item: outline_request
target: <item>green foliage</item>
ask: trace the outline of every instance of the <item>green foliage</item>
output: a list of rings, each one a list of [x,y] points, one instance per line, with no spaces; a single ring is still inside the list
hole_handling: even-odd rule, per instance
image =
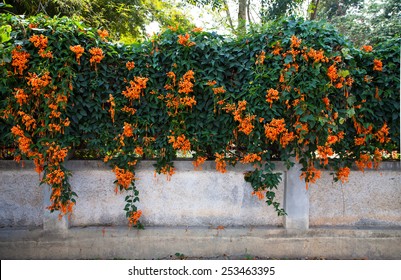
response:
[[[45,183],[56,180],[50,175],[59,167],[65,175],[62,182],[52,184],[54,196],[62,188],[61,204],[51,210],[61,211],[75,199],[67,180],[69,174],[62,163],[68,149],[85,149],[94,150],[108,161],[116,175],[116,191],[128,191],[125,208],[130,225],[143,227],[139,220],[142,213],[135,207],[140,195],[135,184],[135,163],[144,158],[156,160],[155,171],[171,176],[174,172],[173,162],[178,152],[191,153],[197,166],[207,159],[215,159],[217,170],[225,172],[226,164],[253,163],[256,168],[244,175],[252,188],[252,193],[262,198],[276,209],[279,215],[285,214],[274,194],[282,177],[274,169],[273,160],[281,160],[291,166],[296,156],[303,167],[302,175],[306,183],[315,182],[319,175],[318,167],[332,168],[336,179],[346,181],[350,166],[356,162],[361,169],[379,161],[381,151],[390,152],[399,148],[400,133],[399,128],[399,39],[376,46],[373,51],[356,48],[327,23],[305,21],[293,18],[284,19],[236,40],[197,30],[169,29],[140,44],[127,45],[111,43],[101,38],[96,31],[68,18],[35,17],[25,20],[16,17],[1,15],[1,23],[12,27],[11,40],[7,41],[0,54],[3,59],[0,94],[1,136],[2,146],[16,146],[21,158],[44,159]],[[26,79],[35,73],[42,77],[48,71],[51,83],[37,92]],[[52,58],[44,58],[32,42],[33,35],[42,35],[48,39],[44,52],[52,52]],[[16,55],[30,54],[24,69],[16,67]],[[59,118],[69,121],[58,134],[49,128],[50,124],[59,124]],[[85,49],[79,59],[69,47],[79,45]],[[95,56],[89,52],[99,47],[104,55],[96,63]],[[28,126],[25,114],[30,115],[38,125],[34,128]],[[53,112],[50,105],[58,98],[68,101],[60,101],[57,112]],[[24,102],[16,88],[22,89],[29,95]],[[37,94],[40,102],[30,96]],[[49,117],[59,112],[61,117]],[[24,133],[15,132],[18,126]]]
[[[357,5],[355,9],[343,10],[342,14],[337,14],[331,18],[329,18],[333,25],[335,25],[337,29],[355,43],[355,45],[360,46],[367,44],[375,45],[379,43],[392,39],[400,38],[401,22],[401,7],[398,0],[392,0],[388,1],[369,1],[365,6]],[[320,18],[325,18],[327,14],[323,12],[320,16]]]
[[[41,13],[51,17],[58,16],[64,16],[71,17],[77,20],[83,21],[86,25],[109,30],[113,39],[118,40],[123,39],[124,42],[133,42],[145,38],[145,25],[152,21],[156,21],[163,27],[179,24],[186,27],[190,27],[192,25],[179,8],[165,1],[159,0],[69,0],[41,0],[37,1],[23,0],[10,0],[7,7],[9,11],[16,15],[35,16]]]

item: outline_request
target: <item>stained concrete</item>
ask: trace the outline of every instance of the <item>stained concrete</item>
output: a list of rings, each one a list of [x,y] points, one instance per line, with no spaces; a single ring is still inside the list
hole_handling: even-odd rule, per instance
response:
[[[124,227],[91,227],[87,228],[72,228],[62,234],[44,233],[40,230],[0,230],[0,259],[165,259],[178,252],[188,257],[207,259],[225,255],[231,256],[244,255],[257,256],[261,258],[296,259],[301,258],[352,259],[401,259],[401,229],[375,229],[313,228],[306,231],[289,233],[286,229],[262,227],[244,227],[219,229],[199,227],[149,227],[144,230],[135,230]]]
[[[401,171],[390,169],[376,171],[368,170],[363,173],[359,171],[351,171],[348,182],[344,184],[340,182],[333,182],[333,178],[329,172],[323,172],[321,177],[316,184],[311,185],[309,189],[310,201],[310,222],[311,226],[353,226],[357,227],[370,226],[401,226]]]
[[[177,171],[169,182],[165,176],[154,176],[152,162],[142,162],[138,167],[137,175],[141,201],[138,205],[143,212],[144,231],[127,229],[124,211],[124,194],[114,194],[114,176],[109,167],[99,161],[69,161],[66,166],[74,173],[70,183],[74,191],[78,193],[77,205],[70,221],[66,219],[59,221],[56,214],[49,214],[45,208],[48,202],[49,190],[44,186],[39,187],[39,179],[30,161],[24,169],[12,162],[0,161],[0,259],[143,259],[166,258],[178,252],[190,257],[212,258],[221,255],[242,255],[247,254],[265,258],[322,258],[345,259],[365,258],[374,259],[401,259],[401,174],[399,162],[383,164],[378,171],[351,172],[350,181],[345,185],[333,183],[329,171],[323,171],[321,180],[306,191],[305,184],[297,180],[299,168],[287,172],[281,163],[277,164],[285,179],[277,190],[278,200],[285,206],[288,216],[279,218],[272,208],[251,195],[251,187],[243,179],[243,173],[252,169],[251,165],[239,165],[234,168],[230,167],[225,175],[214,171],[214,162],[207,162],[202,171],[193,171],[192,163],[183,161],[176,162]]]

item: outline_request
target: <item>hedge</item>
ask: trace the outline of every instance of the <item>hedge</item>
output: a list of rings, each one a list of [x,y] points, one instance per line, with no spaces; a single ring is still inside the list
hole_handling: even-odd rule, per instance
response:
[[[10,32],[0,47],[1,70],[0,145],[7,148],[15,147],[14,155],[16,160],[31,159],[42,176],[41,182],[52,186],[50,211],[59,211],[60,215],[71,214],[77,197],[68,181],[70,174],[63,164],[70,151],[84,148],[94,151],[109,163],[116,176],[116,192],[127,191],[125,212],[130,225],[141,227],[140,218],[142,213],[134,204],[140,199],[136,185],[135,166],[140,159],[156,159],[155,171],[170,176],[175,172],[173,162],[178,152],[193,158],[194,168],[200,168],[205,159],[215,159],[217,171],[225,173],[227,164],[252,163],[256,167],[245,175],[245,179],[251,183],[252,193],[275,207],[279,215],[286,214],[275,198],[275,191],[281,179],[281,174],[275,171],[274,160],[283,160],[289,168],[297,161],[302,164],[302,177],[307,186],[320,178],[320,168],[332,168],[334,180],[347,181],[351,165],[356,164],[359,169],[377,167],[383,155],[399,149],[400,141],[400,83],[399,79],[400,59],[400,39],[395,39],[378,46],[355,47],[329,24],[293,18],[283,19],[237,39],[230,38],[196,29],[190,31],[172,27],[142,43],[131,45],[108,42],[106,30],[97,30],[67,18],[51,18],[40,16],[24,19],[15,16],[0,15],[1,22]]]

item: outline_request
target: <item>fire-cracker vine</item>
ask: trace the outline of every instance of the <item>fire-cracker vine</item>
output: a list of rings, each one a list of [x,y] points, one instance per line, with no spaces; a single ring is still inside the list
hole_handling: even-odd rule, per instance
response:
[[[40,16],[24,20],[14,16],[1,14],[0,21],[12,26],[11,38],[0,47],[0,117],[0,146],[13,150],[16,161],[32,160],[43,184],[51,186],[50,211],[58,211],[60,216],[72,214],[76,195],[68,182],[71,172],[66,169],[64,163],[69,156],[83,150],[93,151],[107,163],[115,175],[114,191],[124,195],[127,224],[141,229],[147,208],[139,209],[140,189],[153,187],[144,186],[136,171],[142,159],[154,159],[155,175],[161,173],[173,180],[177,155],[192,157],[194,168],[200,171],[205,160],[214,160],[217,172],[228,173],[231,165],[246,164],[249,169],[244,176],[256,201],[263,200],[274,207],[279,215],[286,214],[275,194],[282,176],[275,169],[275,161],[283,161],[289,169],[296,161],[302,165],[301,176],[308,188],[320,178],[322,169],[331,169],[334,180],[346,183],[353,167],[362,170],[378,167],[383,156],[399,149],[399,68],[400,40],[396,39],[374,46],[355,47],[326,23],[287,18],[238,39],[228,38],[196,28],[190,31],[172,27],[141,43],[124,45],[106,41],[108,31],[85,28],[82,24],[66,18],[48,18]]]

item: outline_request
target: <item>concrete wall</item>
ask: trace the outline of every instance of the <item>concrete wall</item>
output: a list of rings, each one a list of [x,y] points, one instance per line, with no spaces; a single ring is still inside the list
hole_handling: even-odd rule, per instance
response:
[[[204,165],[202,171],[195,171],[191,162],[175,162],[177,171],[168,182],[166,175],[154,175],[153,162],[141,162],[136,175],[139,179],[137,185],[140,195],[139,207],[142,211],[144,224],[150,226],[237,226],[283,226],[283,218],[277,216],[273,208],[268,206],[262,201],[251,195],[252,190],[249,184],[244,181],[244,172],[253,168],[248,166],[240,166],[223,174],[215,171],[213,162],[209,162]],[[71,221],[71,226],[114,225],[126,225],[125,213],[123,210],[125,193],[117,195],[114,192],[114,184],[115,176],[108,168],[100,170],[89,163],[81,163],[73,167],[72,185],[79,196],[74,214]],[[283,192],[284,186],[282,182],[277,193],[279,202],[283,203]]]
[[[39,186],[39,178],[37,173],[33,172],[33,168],[23,168],[12,162],[7,162],[7,164],[0,164],[0,228],[7,227],[21,227],[30,228],[41,227],[43,224],[43,186]]]
[[[384,163],[378,171],[352,171],[347,184],[333,183],[330,171],[324,171],[320,180],[306,191],[304,183],[299,180],[299,165],[287,172],[281,163],[276,163],[283,179],[277,192],[278,200],[285,208],[288,216],[278,217],[274,209],[251,195],[252,189],[243,179],[243,173],[253,168],[248,165],[238,165],[224,174],[215,171],[214,162],[205,162],[202,171],[194,171],[191,162],[185,161],[174,162],[177,170],[169,182],[164,175],[154,176],[153,162],[145,161],[139,164],[137,174],[141,201],[138,205],[143,212],[143,221],[146,227],[145,231],[128,230],[124,209],[124,194],[114,194],[114,175],[106,165],[99,161],[69,161],[66,166],[73,172],[70,183],[79,197],[71,220],[64,219],[59,221],[56,214],[50,214],[45,208],[48,204],[49,189],[45,186],[39,186],[39,179],[29,161],[24,169],[12,161],[0,161],[0,258],[147,258],[163,258],[177,252],[196,257],[211,257],[224,254],[253,254],[261,257],[288,258],[308,257],[401,259],[401,179],[400,162]],[[217,230],[218,226],[224,226],[225,230]]]
[[[324,172],[320,180],[318,180],[316,185],[312,185],[310,189],[310,226],[353,226],[357,227],[366,226],[401,226],[401,173],[398,165],[387,163],[382,166],[381,170],[375,171],[368,170],[363,173],[359,171],[351,171],[348,183],[344,184],[340,182],[334,183],[332,177],[329,172]]]

